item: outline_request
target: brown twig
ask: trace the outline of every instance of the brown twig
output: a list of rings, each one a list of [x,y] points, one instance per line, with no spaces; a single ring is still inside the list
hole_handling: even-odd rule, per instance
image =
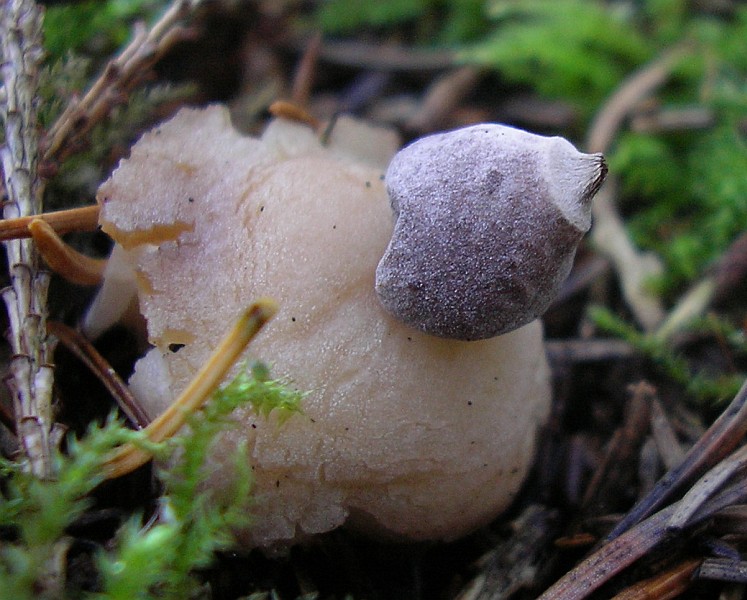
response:
[[[600,548],[565,575],[542,596],[541,600],[581,600],[656,546],[670,538],[726,509],[733,515],[735,505],[747,500],[747,478],[744,474],[744,466],[747,462],[747,445],[731,454],[742,441],[747,429],[747,381],[729,406],[690,450],[680,465],[666,474],[646,497],[629,512],[610,533]],[[671,498],[672,494],[701,474],[700,479],[681,500],[657,512],[653,512]]]
[[[660,574],[640,582],[628,588],[619,594],[615,595],[611,600],[668,600],[678,597],[692,586],[693,575],[702,563],[701,559],[690,559],[682,562]]]
[[[686,55],[688,51],[683,45],[664,51],[655,60],[649,63],[622,82],[616,91],[597,114],[591,125],[587,141],[587,149],[591,152],[604,152],[608,150],[626,118],[635,107],[668,79],[672,70]]]
[[[675,131],[687,131],[703,129],[711,127],[716,123],[715,111],[708,107],[694,106],[696,107],[672,108],[666,108],[655,111],[647,111],[634,115],[631,120],[631,129],[638,132],[655,133],[663,133]]]
[[[670,498],[674,492],[728,455],[741,441],[747,430],[747,381],[740,390],[727,408],[691,448],[680,465],[666,473],[650,493],[630,511],[626,515],[610,533],[607,537],[607,541],[615,538],[650,514]]]
[[[294,74],[291,90],[291,100],[296,106],[305,107],[308,105],[312,87],[315,79],[317,65],[322,42],[322,37],[320,33],[316,33],[308,42]]]
[[[272,103],[268,108],[269,113],[277,118],[281,118],[307,125],[314,129],[318,129],[321,125],[320,121],[299,105],[287,101],[279,100]]]
[[[473,66],[462,66],[441,76],[432,84],[426,92],[415,115],[406,122],[404,126],[406,130],[422,134],[432,131],[442,125],[448,116],[474,88],[480,80],[483,71]]]
[[[622,340],[600,338],[598,339],[553,339],[545,341],[545,349],[549,358],[552,363],[563,361],[571,364],[626,359],[635,355],[635,350],[630,344]]]
[[[742,234],[733,242],[727,250],[703,278],[692,286],[680,299],[656,332],[656,338],[661,341],[668,340],[705,312],[708,306],[715,300],[719,298],[727,297],[734,288],[747,277],[747,234]]]
[[[671,517],[667,525],[670,530],[682,529],[705,502],[715,494],[734,474],[743,469],[747,464],[747,446],[743,446],[723,460],[697,481],[687,492],[679,503],[678,509]]]
[[[555,531],[557,518],[556,512],[540,505],[529,505],[511,524],[512,535],[480,559],[481,572],[459,594],[455,600],[501,600],[513,597],[523,590],[536,588],[535,575],[543,550]]]
[[[654,399],[651,406],[651,427],[653,438],[661,460],[667,469],[673,469],[683,461],[686,453],[682,446],[677,438],[675,431],[668,418],[661,403],[658,399]]]
[[[623,466],[633,460],[641,446],[648,428],[650,411],[649,407],[656,394],[655,388],[646,382],[640,382],[634,385],[629,386],[630,400],[627,404],[625,420],[621,428],[617,429],[607,447],[602,461],[588,484],[582,503],[582,507],[588,507],[593,503],[597,503],[604,500],[615,487],[620,485],[620,479],[625,473]]]
[[[592,235],[593,242],[611,261],[619,276],[623,294],[635,317],[645,330],[651,330],[663,320],[665,314],[660,302],[647,291],[645,286],[650,277],[661,272],[661,264],[654,255],[641,253],[635,248],[626,231],[622,219],[616,209],[614,202],[615,189],[614,178],[608,177],[607,182],[597,195],[592,205],[594,224]],[[682,59],[686,52],[684,46],[669,50],[624,81],[598,113],[591,126],[586,144],[589,151],[604,153],[608,150],[627,116],[636,105],[649,95],[667,79],[672,70]]]
[[[704,560],[698,569],[696,575],[698,578],[729,582],[747,583],[747,562],[734,560],[726,558],[710,558]]]
[[[583,600],[609,580],[657,546],[671,538],[673,534],[667,525],[680,506],[678,502],[654,514],[605,544],[564,576],[540,596],[539,600]],[[725,508],[744,501],[747,497],[747,480],[744,479],[725,489],[715,497],[700,507],[687,524],[690,528],[702,522]]]
[[[55,336],[62,344],[90,369],[106,388],[122,411],[134,426],[138,429],[146,427],[151,421],[138,401],[133,395],[125,383],[107,361],[96,349],[87,338],[77,331],[59,322],[49,321],[48,326],[50,334]]]
[[[321,60],[344,66],[360,68],[371,71],[415,71],[419,72],[451,68],[457,65],[456,53],[448,50],[435,51],[431,50],[422,50],[400,46],[362,43],[358,41],[323,41],[319,54]]]

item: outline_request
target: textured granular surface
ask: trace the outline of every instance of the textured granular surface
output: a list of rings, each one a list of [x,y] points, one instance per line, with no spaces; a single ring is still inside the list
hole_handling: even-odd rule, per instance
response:
[[[590,200],[604,179],[605,169],[601,155],[582,154],[563,138],[546,138],[501,125],[485,124],[424,138],[399,152],[390,164],[385,180],[397,220],[390,244],[376,271],[376,290],[383,305],[398,318],[423,331],[439,336],[468,340],[482,339],[496,336],[526,324],[544,312],[570,270],[578,243],[590,225]]]
[[[490,521],[513,501],[532,461],[537,430],[549,410],[550,390],[540,322],[534,322],[500,338],[471,342],[432,337],[397,320],[383,309],[374,292],[374,272],[392,234],[393,218],[382,176],[386,165],[355,154],[358,148],[382,149],[381,136],[361,125],[347,124],[350,140],[334,138],[324,147],[312,130],[294,123],[274,121],[260,140],[240,136],[230,125],[224,108],[198,110],[186,110],[141,139],[100,191],[102,221],[136,271],[138,301],[154,347],[137,364],[129,384],[153,417],[166,408],[201,367],[236,316],[254,299],[266,295],[278,301],[279,312],[252,343],[246,358],[267,361],[273,375],[306,392],[302,413],[281,424],[242,407],[234,416],[238,424],[222,437],[212,457],[210,484],[218,495],[232,487],[234,449],[244,444],[253,475],[252,527],[241,537],[245,546],[284,546],[343,525],[409,540],[453,539]],[[106,283],[102,298],[122,293],[116,279]],[[334,132],[342,137],[345,121],[340,121]]]

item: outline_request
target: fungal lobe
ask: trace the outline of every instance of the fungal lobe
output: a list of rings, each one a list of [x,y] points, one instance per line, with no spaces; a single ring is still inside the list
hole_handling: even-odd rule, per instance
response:
[[[231,416],[237,425],[224,431],[211,453],[206,472],[216,501],[234,492],[236,448],[243,448],[253,476],[252,527],[238,533],[244,547],[282,548],[344,524],[359,531],[405,540],[453,539],[489,522],[512,502],[532,462],[537,430],[549,414],[551,393],[540,323],[536,321],[502,337],[471,344],[424,334],[393,318],[383,309],[374,292],[374,271],[392,235],[393,218],[382,175],[399,144],[394,134],[341,116],[324,146],[311,128],[282,119],[271,122],[260,139],[242,136],[232,127],[225,106],[183,110],[139,141],[100,192],[103,220],[118,237],[177,222],[192,225],[175,240],[145,240],[129,250],[115,244],[103,288],[85,322],[89,331],[110,324],[114,307],[124,311],[134,297],[153,347],[138,362],[128,383],[152,419],[167,409],[213,352],[226,328],[254,297],[270,296],[278,302],[279,312],[252,344],[245,359],[269,363],[273,377],[288,380],[294,388],[305,391],[303,411],[282,424],[245,406]],[[196,168],[190,174],[180,167],[186,163]]]
[[[376,292],[385,309],[404,322],[431,335],[464,340],[484,339],[512,331],[544,313],[570,271],[577,245],[591,224],[590,205],[607,172],[602,154],[583,154],[562,138],[541,136],[498,124],[483,124],[423,138],[400,151],[388,166],[386,182],[396,222],[392,238],[376,270]]]

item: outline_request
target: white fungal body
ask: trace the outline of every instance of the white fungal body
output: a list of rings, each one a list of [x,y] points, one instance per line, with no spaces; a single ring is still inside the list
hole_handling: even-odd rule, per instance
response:
[[[591,225],[590,204],[607,171],[601,154],[581,154],[565,138],[544,137],[499,124],[481,124],[420,139],[396,154],[387,171],[386,182],[397,221],[391,241],[376,271],[376,289],[383,306],[400,320],[433,335],[469,340],[482,339],[500,335],[528,323],[544,313],[570,271],[578,242]]]
[[[471,343],[425,335],[391,316],[382,308],[374,290],[375,269],[391,238],[394,217],[381,175],[397,144],[387,135],[351,122],[338,123],[329,147],[322,147],[313,132],[301,125],[274,121],[261,139],[244,138],[231,128],[225,109],[213,107],[203,110],[182,110],[175,118],[142,137],[99,193],[103,227],[120,245],[117,252],[129,257],[153,349],[138,363],[131,385],[152,416],[163,410],[197,370],[237,314],[253,299],[265,295],[276,299],[281,309],[252,345],[249,354],[270,363],[273,374],[308,392],[303,413],[280,425],[243,408],[236,415],[237,427],[226,434],[215,452],[211,484],[219,491],[227,486],[232,448],[245,441],[255,478],[254,525],[242,536],[246,546],[281,547],[344,524],[400,539],[454,539],[491,520],[512,502],[532,461],[537,429],[545,420],[551,399],[540,323],[536,321],[498,338]],[[351,155],[349,148],[356,146],[386,151],[383,159]],[[109,319],[98,306],[88,320],[92,328]],[[176,353],[168,350],[171,343],[186,344]]]

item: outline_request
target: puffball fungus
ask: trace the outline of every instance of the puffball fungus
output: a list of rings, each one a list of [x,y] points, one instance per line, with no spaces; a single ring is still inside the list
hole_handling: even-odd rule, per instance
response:
[[[537,429],[546,419],[550,402],[550,388],[539,320],[499,337],[471,342],[431,336],[396,319],[383,309],[374,290],[375,270],[392,237],[394,221],[382,174],[397,145],[390,134],[342,118],[325,147],[309,127],[282,120],[273,121],[259,140],[239,135],[231,126],[225,108],[211,107],[202,110],[184,109],[172,119],[144,136],[99,192],[102,227],[116,240],[116,261],[99,297],[110,298],[129,268],[153,348],[137,364],[130,386],[152,417],[165,409],[198,369],[234,318],[252,299],[266,295],[278,301],[279,313],[252,344],[249,354],[270,364],[273,374],[308,392],[302,411],[282,424],[241,408],[235,416],[239,426],[226,432],[213,455],[211,484],[218,491],[227,487],[232,449],[245,442],[254,475],[254,522],[242,539],[246,547],[281,547],[345,524],[360,530],[407,540],[454,539],[490,521],[511,503],[531,465]],[[112,318],[103,314],[106,302],[97,303],[87,323],[93,329]],[[171,344],[184,344],[176,353],[169,349]]]
[[[386,183],[397,219],[392,239],[376,271],[376,291],[384,306],[399,319],[430,334],[459,339],[482,339],[506,333],[529,322],[544,313],[570,271],[578,243],[591,224],[591,200],[605,178],[606,168],[602,154],[582,154],[561,137],[544,137],[499,124],[482,124],[426,137],[399,151],[387,169]]]

